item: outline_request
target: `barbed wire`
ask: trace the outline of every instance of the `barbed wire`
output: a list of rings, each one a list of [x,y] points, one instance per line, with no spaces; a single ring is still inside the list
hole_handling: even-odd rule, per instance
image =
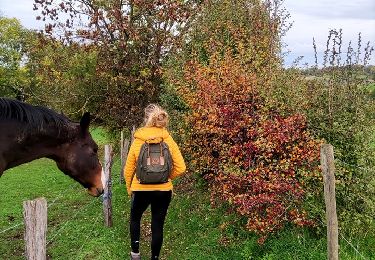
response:
[[[341,233],[341,232],[338,232],[338,233],[347,243],[349,245],[355,250],[357,254],[361,256],[361,257],[366,260],[368,259],[364,257],[351,242],[346,239]],[[323,222],[319,219],[317,220],[322,224],[324,225],[322,226],[327,226],[327,224]],[[338,230],[340,231],[340,229]]]
[[[0,234],[4,233],[17,227],[24,224],[25,223],[21,222],[15,225],[5,229],[1,231],[0,230]]]
[[[53,206],[56,202],[59,199],[64,196],[67,192],[76,188],[80,185],[76,183],[75,183],[72,185],[66,190],[61,191],[60,193],[52,202],[48,203],[47,209],[48,208],[49,208]]]
[[[347,243],[349,245],[355,250],[357,254],[361,256],[361,257],[366,260],[368,259],[364,257],[351,242],[346,239],[341,233],[342,232],[338,232],[338,233]],[[322,221],[321,219],[317,218],[317,219],[323,226],[327,227],[327,224]],[[313,206],[309,203],[307,203],[310,205],[311,208]],[[339,231],[341,231],[340,229],[339,227]]]
[[[77,211],[70,220],[67,220],[57,232],[52,237],[47,243],[47,245],[51,243],[62,231],[67,225],[69,223],[80,213],[84,211],[91,205],[95,202],[96,202],[96,200],[92,200],[92,202],[91,202],[82,208],[78,210]]]
[[[59,198],[63,197],[64,194],[68,191],[77,187],[79,186],[77,185],[72,185],[69,189],[61,191],[61,193],[50,203],[46,203],[48,204],[47,208],[49,208],[53,206]],[[24,222],[22,221],[15,225],[7,228],[1,231],[0,230],[0,234],[2,234],[15,228],[24,224]]]
[[[80,251],[82,250],[84,246],[87,242],[90,235],[91,234],[88,234],[85,239],[81,246],[78,250],[78,252],[82,252]],[[92,227],[96,227],[95,226],[99,219],[101,215],[98,215],[95,220],[93,225],[92,226]]]
[[[353,246],[355,245],[351,245],[353,244],[349,241],[339,232],[339,235],[353,248],[356,252],[358,254],[364,259],[366,260],[368,259],[364,257],[356,248],[356,247]]]

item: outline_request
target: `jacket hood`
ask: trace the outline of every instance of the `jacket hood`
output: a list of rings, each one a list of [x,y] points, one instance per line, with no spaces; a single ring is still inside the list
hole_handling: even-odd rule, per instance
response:
[[[168,138],[170,135],[167,129],[163,128],[153,127],[143,127],[141,128],[140,128],[135,132],[134,137],[135,138],[142,140],[143,142],[147,141],[150,143],[158,143],[162,141],[164,139]]]

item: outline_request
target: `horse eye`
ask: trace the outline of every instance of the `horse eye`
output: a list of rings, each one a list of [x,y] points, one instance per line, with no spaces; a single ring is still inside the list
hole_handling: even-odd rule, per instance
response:
[[[98,147],[94,147],[93,152],[94,150],[94,152],[96,155],[98,151]]]

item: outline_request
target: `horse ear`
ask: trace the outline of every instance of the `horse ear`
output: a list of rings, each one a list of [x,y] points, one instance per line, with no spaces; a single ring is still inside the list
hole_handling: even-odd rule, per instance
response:
[[[83,132],[84,131],[88,130],[88,129],[90,122],[90,114],[89,112],[85,112],[80,121],[80,125]]]

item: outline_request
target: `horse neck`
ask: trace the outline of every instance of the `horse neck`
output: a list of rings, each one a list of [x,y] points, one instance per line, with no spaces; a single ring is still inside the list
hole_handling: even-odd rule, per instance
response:
[[[29,155],[36,158],[30,158],[33,160],[45,157],[48,158],[55,160],[60,157],[61,151],[60,153],[61,147],[62,145],[67,142],[67,140],[61,139],[57,139],[53,137],[48,136],[44,136],[42,140],[40,142],[36,143],[32,143],[28,145],[31,154]]]
[[[55,161],[60,160],[61,154],[62,146],[69,141],[68,137],[58,137],[59,133],[57,129],[52,128],[48,129],[42,133],[30,135],[21,135],[15,146],[15,148],[7,152],[9,160],[6,169],[8,169],[37,159],[46,157]]]

